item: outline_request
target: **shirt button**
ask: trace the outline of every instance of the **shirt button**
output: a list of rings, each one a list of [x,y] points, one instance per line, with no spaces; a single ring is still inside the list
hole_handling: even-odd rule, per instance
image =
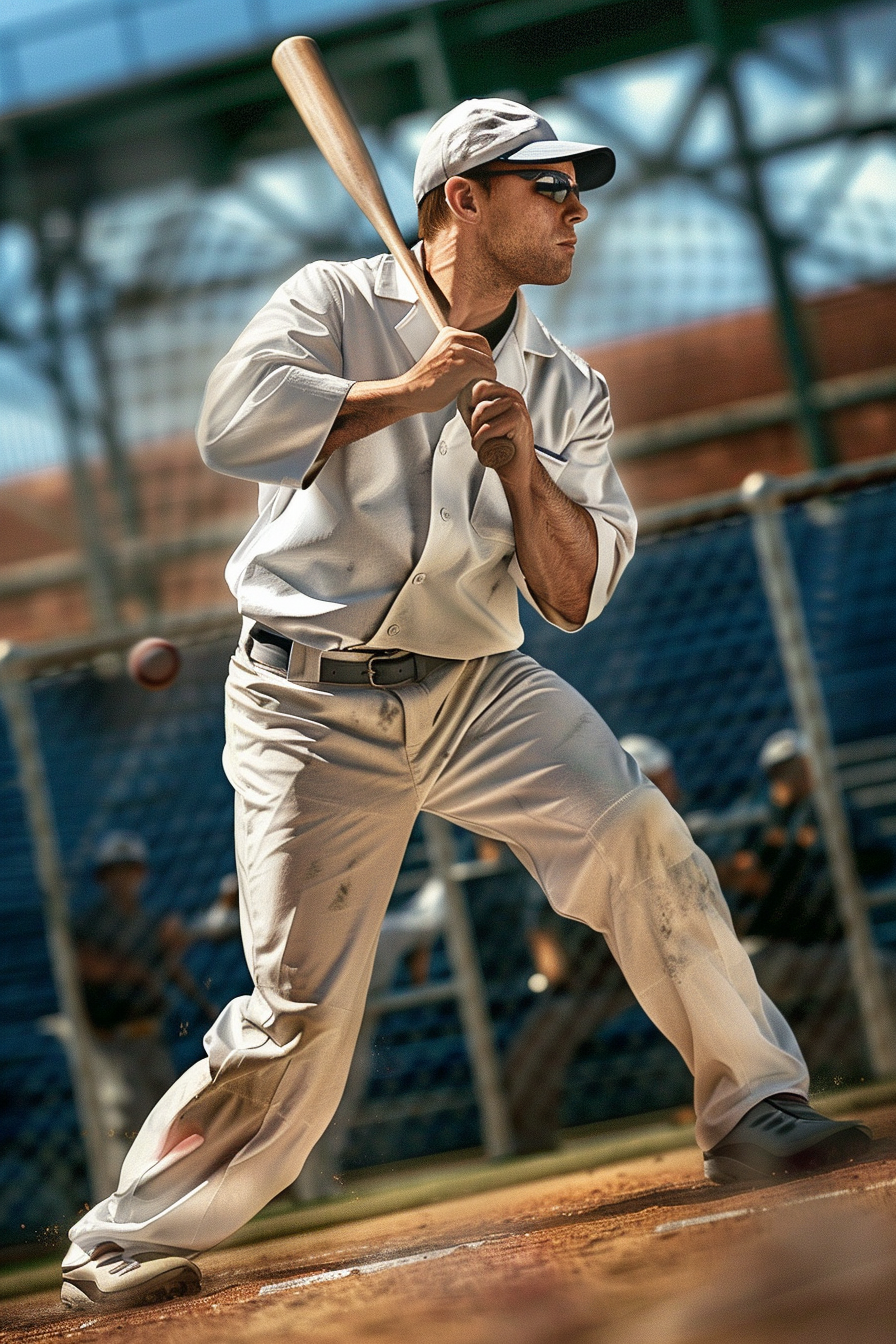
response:
[[[451,516],[449,510],[443,507],[440,511],[440,516],[443,521],[449,521]]]
[[[387,629],[387,634],[392,635],[397,635],[400,631],[401,627],[396,624],[392,624]]]
[[[414,584],[420,584],[424,582],[427,576],[423,573],[418,573],[413,577],[412,582]]]
[[[438,450],[441,455],[445,455],[447,452],[447,445],[441,442],[438,446]]]

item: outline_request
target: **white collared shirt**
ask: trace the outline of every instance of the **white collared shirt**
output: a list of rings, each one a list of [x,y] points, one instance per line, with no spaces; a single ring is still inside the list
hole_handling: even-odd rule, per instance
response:
[[[393,378],[407,371],[435,340],[435,327],[390,255],[348,263],[314,262],[287,281],[258,314],[210,376],[197,434],[204,462],[218,471],[260,482],[259,517],[228,563],[226,576],[243,615],[317,649],[396,648],[447,658],[470,658],[517,648],[524,637],[518,614],[518,589],[539,612],[515,556],[512,516],[498,475],[480,465],[455,404],[442,413],[409,417],[320,459],[320,452],[352,383]],[[498,380],[522,392],[532,419],[538,458],[566,495],[589,511],[597,529],[598,561],[586,621],[594,619],[605,605],[634,549],[635,517],[607,451],[612,426],[606,385],[600,375],[548,333],[519,295],[516,317],[495,353]],[[551,611],[544,617],[565,630],[577,629]]]

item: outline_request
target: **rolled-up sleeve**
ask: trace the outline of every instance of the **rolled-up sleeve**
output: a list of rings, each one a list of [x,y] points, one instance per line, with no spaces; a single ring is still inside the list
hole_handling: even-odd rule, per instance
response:
[[[341,292],[323,266],[309,266],[285,283],[260,311],[212,373],[208,383],[196,433],[201,456],[208,466],[222,473],[269,484],[305,487],[320,466],[319,455],[353,381],[342,378],[342,339],[343,307]]]
[[[583,412],[572,430],[562,454],[565,464],[556,478],[558,487],[572,500],[587,510],[596,526],[597,564],[585,620],[579,625],[571,624],[557,611],[538,601],[530,591],[516,557],[510,561],[510,573],[527,601],[554,626],[567,632],[574,632],[595,619],[604,609],[634,552],[637,529],[635,514],[610,457],[608,446],[613,430],[607,385],[599,374],[589,369],[589,387]]]

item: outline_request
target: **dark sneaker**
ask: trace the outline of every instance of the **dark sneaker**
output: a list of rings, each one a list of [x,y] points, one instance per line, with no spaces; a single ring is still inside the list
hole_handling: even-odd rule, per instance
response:
[[[128,1252],[109,1242],[96,1248],[82,1263],[63,1267],[62,1302],[66,1307],[87,1309],[93,1312],[122,1310],[194,1294],[201,1287],[201,1272],[190,1259],[166,1252],[144,1251]]]
[[[831,1120],[815,1111],[807,1102],[793,1095],[774,1095],[752,1107],[723,1140],[704,1155],[704,1172],[709,1180],[721,1184],[737,1181],[780,1178],[842,1164],[867,1152],[871,1144],[871,1131],[857,1122]]]

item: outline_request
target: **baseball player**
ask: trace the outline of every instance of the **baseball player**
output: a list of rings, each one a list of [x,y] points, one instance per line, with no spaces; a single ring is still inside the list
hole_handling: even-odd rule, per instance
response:
[[[546,120],[517,102],[487,99],[467,101],[438,120],[422,142],[414,182],[421,238],[416,253],[451,325],[438,334],[391,257],[307,266],[280,288],[212,373],[199,426],[200,450],[211,467],[259,483],[259,517],[226,569],[245,624],[228,680],[226,769],[234,787],[242,934],[256,989],[228,1004],[205,1038],[207,1058],[191,1067],[151,1112],[124,1162],[118,1190],[75,1223],[64,1267],[63,1299],[96,1311],[193,1291],[200,1285],[193,1256],[225,1238],[292,1182],[338,1106],[361,1020],[380,925],[415,817],[422,808],[509,845],[560,912],[602,931],[639,1002],[685,1058],[694,1075],[698,1133],[711,1179],[774,1174],[862,1152],[871,1140],[862,1126],[828,1121],[806,1105],[807,1073],[792,1031],[759,987],[734,932],[712,868],[673,809],[626,755],[595,710],[562,680],[520,652],[519,593],[559,630],[574,632],[600,614],[632,553],[636,523],[607,451],[612,426],[602,377],[553,337],[529,311],[520,286],[561,284],[570,276],[585,194],[610,180],[615,158],[606,147],[560,141]],[[483,468],[475,450],[494,436],[513,439],[516,455],[498,470]],[[457,409],[458,394],[472,384],[469,427]]]

